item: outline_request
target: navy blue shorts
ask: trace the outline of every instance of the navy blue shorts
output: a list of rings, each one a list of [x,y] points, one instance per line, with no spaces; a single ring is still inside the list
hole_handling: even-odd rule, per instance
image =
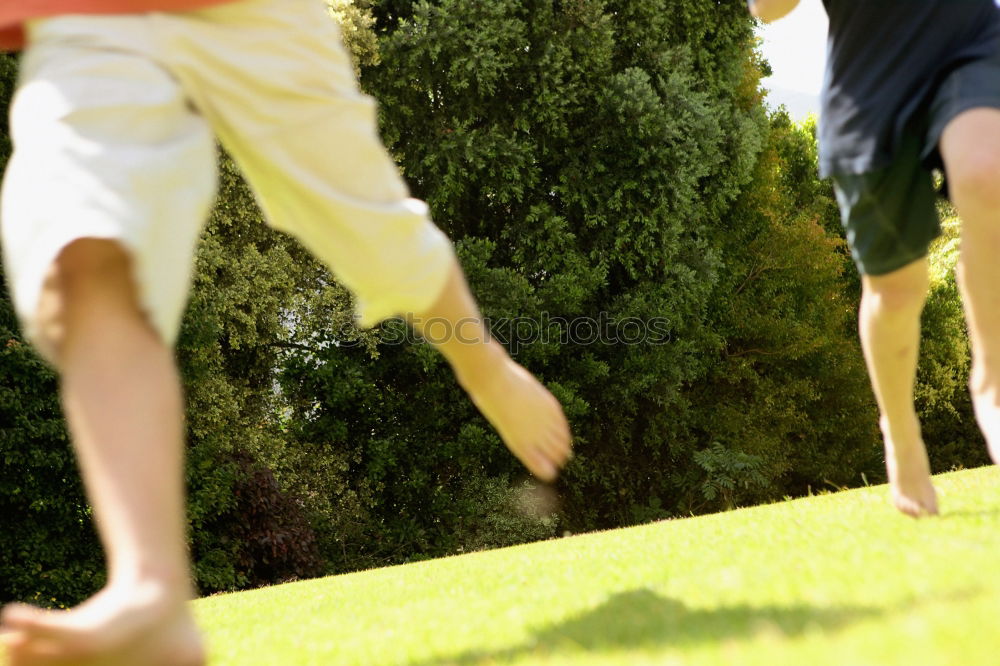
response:
[[[936,206],[938,195],[946,195],[947,172],[944,190],[936,191],[933,180],[933,169],[944,167],[939,150],[939,142],[947,125],[964,111],[984,107],[1000,109],[1000,52],[994,57],[970,61],[952,70],[937,88],[921,117],[916,118],[888,166],[857,174],[836,173],[832,176],[845,230],[854,260],[861,274],[878,275],[890,273],[926,256],[931,243],[941,232]]]

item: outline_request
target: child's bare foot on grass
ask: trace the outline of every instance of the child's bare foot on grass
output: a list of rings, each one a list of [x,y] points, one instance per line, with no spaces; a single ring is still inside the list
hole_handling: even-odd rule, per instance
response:
[[[931,481],[929,462],[924,444],[919,434],[919,425],[914,426],[908,436],[892,433],[883,420],[882,427],[885,446],[886,462],[892,501],[898,510],[914,518],[938,514],[936,493]]]
[[[0,622],[0,635],[8,653],[9,666],[202,666],[205,660],[201,640],[186,605],[186,598],[156,581],[139,585],[105,589],[79,606],[68,611],[48,611],[15,603],[4,608]]]
[[[487,369],[480,368],[473,374],[458,373],[459,380],[479,409],[496,429],[511,452],[536,476],[545,481],[554,480],[571,455],[571,439],[569,426],[559,402],[536,378],[501,351],[496,362]]]

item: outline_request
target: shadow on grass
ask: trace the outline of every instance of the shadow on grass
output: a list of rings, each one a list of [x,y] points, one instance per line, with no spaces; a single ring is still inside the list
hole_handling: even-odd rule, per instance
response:
[[[526,644],[501,650],[472,651],[449,657],[440,657],[420,662],[413,666],[461,666],[500,663],[526,656],[556,655],[564,651],[611,652],[671,645],[679,646],[767,635],[778,638],[795,636],[809,630],[835,631],[851,623],[883,614],[884,609],[857,607],[827,609],[803,605],[758,607],[742,605],[705,610],[689,609],[681,602],[663,597],[648,589],[637,589],[616,594],[599,607],[550,626],[541,626]]]

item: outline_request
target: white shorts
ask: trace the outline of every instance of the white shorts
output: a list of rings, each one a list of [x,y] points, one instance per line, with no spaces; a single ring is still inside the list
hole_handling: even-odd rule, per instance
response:
[[[296,237],[334,272],[339,281],[356,295],[360,323],[366,327],[394,314],[423,311],[436,300],[448,276],[453,254],[451,243],[430,221],[425,204],[412,198],[378,137],[374,101],[359,92],[350,60],[321,0],[246,0],[190,12],[100,16],[66,15],[29,24],[29,46],[22,59],[21,79],[10,110],[14,151],[5,177],[0,215],[8,280],[25,331],[31,338],[43,279],[62,249],[78,238],[116,239],[130,252],[141,304],[164,341],[174,343],[189,289],[195,244],[214,197],[216,178],[215,134],[238,163],[257,196],[269,224]]]

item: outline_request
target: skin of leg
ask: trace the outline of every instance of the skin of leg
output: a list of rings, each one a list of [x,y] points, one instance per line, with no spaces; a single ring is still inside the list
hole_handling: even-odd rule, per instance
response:
[[[491,338],[457,261],[453,261],[447,282],[435,303],[424,312],[410,314],[407,319],[417,331],[443,354],[452,367],[458,380],[480,410],[496,429],[509,449],[533,474],[545,481],[554,480],[571,455],[571,438],[568,423],[558,400],[521,366],[512,360],[504,348]]]
[[[986,439],[993,461],[1000,464],[1000,260],[1000,121],[1000,109],[978,108],[960,114],[945,129],[939,146],[944,158],[951,197],[962,220],[958,275],[969,332],[972,351],[972,366],[970,376],[970,389],[978,423]]]
[[[172,355],[139,308],[127,254],[113,241],[82,239],[68,246],[56,261],[45,284],[39,308],[40,343],[53,358],[61,374],[61,395],[76,454],[108,563],[107,587],[83,604],[68,611],[44,611],[24,605],[9,605],[0,617],[11,666],[43,664],[148,664],[195,665],[203,663],[201,643],[185,604],[192,594],[186,548],[183,477],[183,418],[181,393]]]
[[[920,317],[926,298],[929,284],[927,259],[922,259],[886,275],[862,277],[863,291],[860,310],[859,331],[869,373],[880,411],[880,424],[884,440],[887,468],[893,503],[903,513],[915,517],[938,512],[936,497],[930,478],[930,469],[914,404],[914,393],[920,334]]]

